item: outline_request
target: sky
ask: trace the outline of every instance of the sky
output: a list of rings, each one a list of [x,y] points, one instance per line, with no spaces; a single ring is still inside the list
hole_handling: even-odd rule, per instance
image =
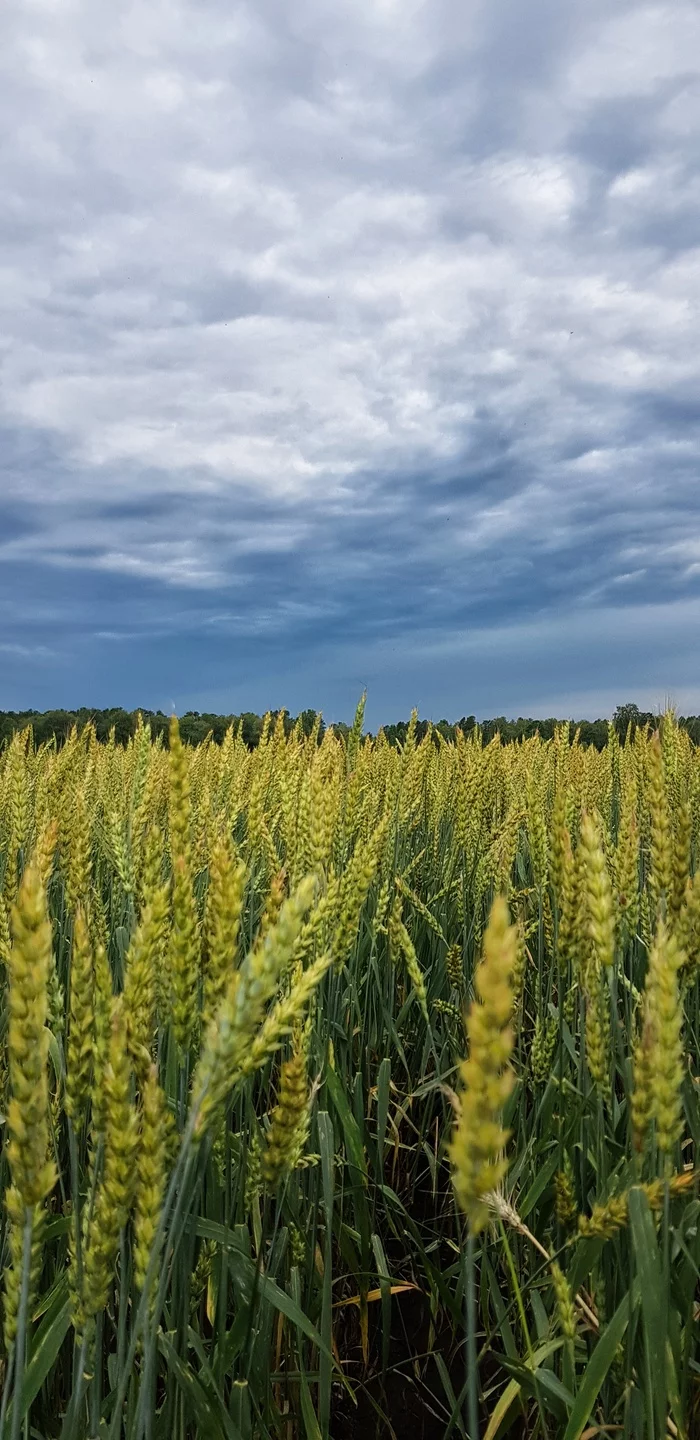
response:
[[[607,715],[621,702],[700,713],[700,144],[700,6],[584,0],[176,0],[4,0],[0,16],[0,709],[117,706],[228,712],[321,708],[328,721],[349,719],[365,686],[370,725],[405,717],[414,704],[426,718]]]

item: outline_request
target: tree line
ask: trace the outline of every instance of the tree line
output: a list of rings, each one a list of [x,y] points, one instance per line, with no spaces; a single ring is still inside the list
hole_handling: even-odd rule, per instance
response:
[[[76,710],[26,711],[0,711],[0,747],[9,741],[16,731],[31,727],[35,746],[53,741],[60,747],[75,726],[80,730],[91,723],[99,740],[107,742],[113,733],[116,744],[125,745],[136,731],[139,712],[154,737],[161,736],[167,746],[169,718],[162,710],[128,711],[122,708],[96,709],[82,707]],[[582,743],[602,749],[608,740],[610,722],[605,718],[579,721],[551,718],[508,718],[504,716],[478,721],[474,715],[467,715],[453,723],[443,719],[436,723],[418,720],[415,737],[421,741],[430,730],[439,744],[438,736],[453,742],[459,729],[468,736],[478,728],[483,743],[487,744],[498,732],[504,742],[526,739],[538,734],[544,739],[550,739],[558,726],[568,723],[572,740],[577,731]],[[251,750],[257,746],[263,730],[264,718],[253,712],[225,715],[188,711],[179,718],[180,732],[185,742],[192,745],[200,743],[210,734],[215,743],[220,744],[231,724]],[[657,728],[661,715],[642,711],[634,703],[617,706],[611,723],[622,742],[639,727]],[[320,740],[326,728],[313,710],[307,709],[295,717],[284,713],[284,732],[290,734],[297,726],[304,735],[312,735],[315,726]],[[381,727],[391,745],[404,744],[410,721],[406,719]],[[687,731],[695,743],[700,743],[700,716],[679,717],[679,725]],[[334,731],[347,736],[350,727],[342,722],[333,725]],[[272,712],[272,723],[277,720],[279,712]]]

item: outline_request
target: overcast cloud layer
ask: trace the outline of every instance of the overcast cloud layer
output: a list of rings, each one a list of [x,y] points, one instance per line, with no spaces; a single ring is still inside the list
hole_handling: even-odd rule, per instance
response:
[[[700,10],[696,4],[625,5],[605,0],[345,0],[341,4],[308,0],[154,0],[134,6],[95,0],[4,0],[0,35],[0,708],[86,704],[229,710],[321,706],[329,718],[347,718],[366,683],[371,722],[395,718],[417,702],[423,714],[602,714],[626,700],[700,710],[700,343]]]

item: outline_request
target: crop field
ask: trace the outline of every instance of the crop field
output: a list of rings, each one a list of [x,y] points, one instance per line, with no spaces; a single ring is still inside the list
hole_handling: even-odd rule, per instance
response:
[[[320,1440],[610,1436],[647,1440],[700,1436],[699,1216],[700,1072],[700,752],[672,715],[594,750],[560,727],[551,739],[485,743],[477,730],[449,741],[432,729],[418,741],[415,716],[400,746],[363,736],[363,705],[350,732],[286,730],[268,717],[254,750],[231,728],[221,743],[183,744],[175,720],[165,741],[142,723],[126,745],[99,741],[90,726],[37,748],[30,730],[15,734],[0,754],[0,1154],[2,1296],[0,1440]]]

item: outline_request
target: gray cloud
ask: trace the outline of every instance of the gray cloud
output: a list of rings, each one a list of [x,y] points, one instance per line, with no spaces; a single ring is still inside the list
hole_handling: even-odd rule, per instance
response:
[[[336,657],[332,695],[387,643],[402,657],[401,697],[418,681],[416,631],[427,625],[454,647],[467,629],[499,626],[518,656],[517,624],[551,624],[562,643],[511,685],[511,697],[610,699],[605,660],[584,647],[577,617],[629,612],[642,636],[651,599],[668,621],[700,592],[698,295],[700,188],[695,138],[700,111],[700,11],[689,5],[555,4],[368,3],[237,6],[169,0],[142,7],[18,0],[3,9],[0,40],[0,611],[13,627],[12,698],[37,694],[36,647],[64,658],[65,689],[95,683],[94,648],[113,646],[111,682],[124,693],[139,677],[148,693],[158,645],[164,686],[178,663],[194,668],[189,694],[226,693],[225,634],[234,635],[244,669],[235,683],[256,689],[255,645],[281,682],[289,655],[312,691],[326,635]],[[645,682],[651,692],[691,686],[690,657],[660,643]],[[379,704],[399,698],[378,668]],[[132,659],[119,658],[117,636],[129,636]],[[451,711],[471,708],[455,687]],[[496,708],[493,675],[482,703]]]

